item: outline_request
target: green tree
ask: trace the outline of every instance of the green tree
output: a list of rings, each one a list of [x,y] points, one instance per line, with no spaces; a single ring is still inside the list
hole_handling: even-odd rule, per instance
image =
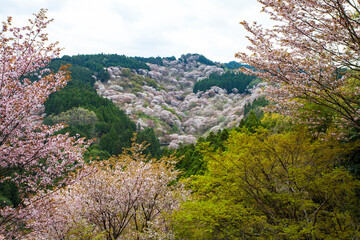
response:
[[[187,182],[193,192],[191,201],[186,202],[174,216],[174,228],[180,239],[356,239],[360,237],[359,232],[358,202],[354,192],[359,188],[360,184],[350,173],[343,168],[338,166],[339,160],[351,148],[332,139],[324,141],[314,139],[304,130],[275,134],[270,134],[267,130],[259,129],[253,133],[246,131],[238,132],[232,131],[226,146],[226,150],[215,153],[211,150],[205,152],[204,159],[207,163],[208,172],[202,176],[195,176]]]
[[[160,157],[162,153],[160,147],[160,143],[158,139],[155,134],[154,130],[151,128],[147,128],[142,131],[138,132],[137,135],[136,142],[139,143],[145,142],[149,144],[149,146],[145,149],[144,150],[144,154],[150,155],[153,157]]]

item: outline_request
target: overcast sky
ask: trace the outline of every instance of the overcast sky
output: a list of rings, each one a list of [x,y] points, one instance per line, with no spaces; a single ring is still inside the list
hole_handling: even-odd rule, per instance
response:
[[[261,7],[256,0],[0,0],[0,21],[6,20],[7,16],[12,16],[16,26],[21,26],[41,8],[48,8],[48,18],[54,18],[54,22],[48,28],[50,40],[60,42],[60,46],[66,49],[62,53],[68,55],[102,53],[109,53],[124,54],[128,56],[160,57],[174,56],[179,58],[181,54],[192,53],[199,53],[214,61],[225,62],[236,60],[233,55],[239,51],[245,51],[248,42],[245,37],[246,33],[238,22],[245,20],[250,22],[255,21],[266,24],[268,16],[260,13]]]

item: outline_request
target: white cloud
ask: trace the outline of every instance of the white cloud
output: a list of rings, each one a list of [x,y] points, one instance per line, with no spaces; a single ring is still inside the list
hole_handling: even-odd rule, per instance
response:
[[[56,19],[48,28],[51,41],[60,41],[61,46],[65,48],[63,54],[110,53],[115,53],[133,56],[179,56],[186,53],[200,53],[212,60],[224,62],[234,60],[234,54],[239,51],[245,51],[245,47],[248,43],[245,38],[246,33],[238,23],[243,20],[265,22],[267,18],[262,18],[259,12],[261,8],[255,0],[154,0],[150,1],[144,0],[61,0],[13,0],[9,1],[0,0],[0,19],[4,21],[9,14],[22,23],[34,13],[38,12],[40,8],[49,8],[48,17]]]

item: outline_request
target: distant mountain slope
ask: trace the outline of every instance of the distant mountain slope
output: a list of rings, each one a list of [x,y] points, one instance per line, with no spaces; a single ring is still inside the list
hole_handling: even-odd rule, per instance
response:
[[[109,74],[104,66],[110,63],[115,65],[150,68],[144,63],[128,57],[117,55],[110,55],[99,54],[95,55],[80,55],[71,57],[67,56],[52,61],[49,66],[54,72],[62,65],[71,64],[68,70],[71,72],[71,80],[66,87],[52,94],[45,104],[45,109],[46,117],[44,121],[47,124],[54,124],[64,122],[69,126],[62,131],[69,132],[73,135],[78,134],[89,139],[95,139],[87,154],[93,157],[107,158],[111,155],[116,155],[122,152],[123,148],[131,146],[131,139],[136,131],[138,136],[138,141],[146,141],[152,144],[147,151],[154,156],[160,155],[160,143],[156,137],[153,129],[143,129],[141,132],[133,121],[111,101],[98,95],[94,87],[95,78],[104,81],[109,78]]]
[[[194,84],[207,78],[213,74],[222,75],[225,71],[221,64],[217,64],[206,60],[198,54],[187,54],[178,59],[170,58],[164,58],[161,65],[149,63],[146,65],[151,69],[129,69],[117,66],[113,66],[106,69],[109,74],[110,78],[107,82],[96,81],[95,86],[99,95],[110,99],[132,119],[141,128],[149,127],[154,129],[162,144],[175,148],[182,143],[194,143],[197,138],[219,129],[237,126],[243,117],[244,106],[261,95],[259,88],[249,89],[249,94],[228,93],[219,87],[212,87],[204,92],[193,93]]]
[[[230,128],[238,125],[244,114],[244,107],[261,95],[257,84],[261,81],[240,73],[235,74],[236,70],[229,70],[229,65],[216,63],[199,54],[186,54],[177,59],[173,57],[166,58],[154,57],[145,58],[141,57],[127,57],[123,55],[109,54],[95,54],[89,55],[64,56],[51,62],[50,66],[54,71],[62,65],[71,64],[69,68],[73,79],[70,86],[52,95],[46,105],[47,119],[49,123],[64,120],[69,121],[74,114],[80,113],[87,117],[96,115],[97,120],[88,126],[81,124],[72,124],[67,130],[90,138],[97,137],[93,151],[103,155],[120,153],[123,146],[129,146],[132,134],[136,131],[142,140],[147,138],[153,145],[150,151],[155,155],[159,155],[159,143],[155,139],[154,132],[162,144],[176,149],[181,143],[194,143],[198,137],[208,135],[211,131],[216,132],[220,129]],[[244,81],[240,89],[233,89],[232,79],[235,75],[237,80]],[[207,85],[202,91],[193,93],[195,85]],[[103,105],[101,97],[112,100]],[[113,111],[116,107],[124,112]],[[219,87],[229,88],[227,91]],[[126,118],[131,118],[131,124]],[[235,68],[236,64],[230,63]]]

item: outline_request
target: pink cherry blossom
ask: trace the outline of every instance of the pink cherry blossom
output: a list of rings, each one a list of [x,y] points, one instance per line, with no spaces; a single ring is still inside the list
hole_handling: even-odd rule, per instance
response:
[[[45,68],[52,58],[59,56],[60,50],[55,43],[47,43],[47,34],[43,32],[52,20],[47,20],[46,10],[42,9],[39,13],[35,15],[34,20],[29,20],[31,25],[22,28],[12,27],[10,16],[7,21],[3,23],[3,27],[0,33],[0,184],[9,181],[13,182],[18,186],[22,203],[18,206],[0,207],[0,235],[8,236],[15,233],[17,225],[27,213],[26,208],[29,197],[40,191],[51,187],[55,189],[67,183],[66,175],[82,164],[82,155],[88,143],[83,140],[65,135],[57,135],[56,132],[65,126],[60,125],[50,126],[43,125],[41,115],[44,103],[51,93],[65,86],[69,77],[64,66],[56,74]],[[36,72],[38,80],[32,82],[27,78]]]
[[[33,203],[30,208],[32,213],[28,219],[27,226],[33,231],[27,238],[34,239],[82,239],[87,233],[88,239],[93,239],[103,234],[104,239],[154,239],[148,234],[165,234],[168,240],[172,235],[167,229],[166,215],[177,209],[179,204],[187,195],[180,184],[174,184],[179,172],[174,169],[174,159],[170,158],[154,159],[148,160],[142,153],[143,145],[134,143],[131,149],[122,155],[99,162],[95,161],[81,170],[82,179],[77,174],[77,182],[38,201]]]
[[[256,71],[243,69],[258,76],[269,83],[267,91],[277,104],[271,109],[294,117],[294,119],[315,127],[323,124],[327,121],[334,123],[338,127],[342,127],[360,129],[359,112],[359,64],[360,44],[359,1],[345,0],[306,0],[302,1],[294,0],[258,0],[263,6],[263,11],[269,14],[272,19],[278,23],[271,29],[267,29],[255,23],[251,25],[245,21],[241,23],[250,34],[248,38],[251,44],[248,48],[252,53],[237,53],[237,57],[245,63],[255,67]]]

